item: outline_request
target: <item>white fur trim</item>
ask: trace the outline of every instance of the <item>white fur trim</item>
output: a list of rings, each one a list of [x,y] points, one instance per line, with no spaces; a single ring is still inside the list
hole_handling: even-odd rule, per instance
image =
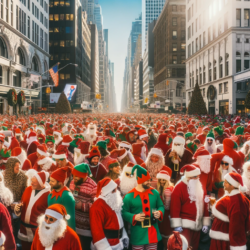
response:
[[[229,234],[217,231],[215,231],[211,229],[210,230],[209,234],[210,238],[217,240],[229,241]]]
[[[224,161],[228,163],[232,166],[234,165],[233,159],[226,155],[222,158],[222,161]]]
[[[34,176],[37,180],[40,186],[43,187],[44,185],[44,184],[41,178],[38,174],[37,172]],[[45,175],[46,177],[46,174]]]
[[[180,136],[176,136],[173,140],[173,145],[175,143],[185,145],[185,139],[184,138]]]
[[[42,159],[37,162],[39,165],[42,165],[48,162],[49,161],[51,161],[51,164],[56,164],[51,158],[47,157],[46,157]]]
[[[94,244],[95,248],[95,249],[100,250],[112,250],[112,249],[106,237],[102,239]]]
[[[65,146],[69,146],[71,144],[69,143],[62,142],[62,145]]]
[[[184,236],[180,234],[180,236],[182,240],[182,250],[186,250],[187,249],[189,245],[187,240]]]
[[[126,151],[122,156],[118,157],[117,156],[118,161],[120,161],[127,156],[128,152],[127,154],[127,149]]]
[[[242,246],[238,246],[234,247],[235,246],[230,246],[230,250],[246,250],[247,249],[246,245]]]
[[[4,234],[3,233],[2,231],[0,241],[0,246],[3,246],[5,242],[6,238]]]
[[[141,139],[142,139],[149,136],[147,135],[149,134],[144,134],[138,137]]]
[[[197,156],[197,159],[211,159],[211,155],[199,155],[201,156]]]
[[[194,169],[196,170],[188,171],[190,172],[185,171],[185,175],[187,178],[200,175],[201,173],[200,169],[198,168]]]
[[[61,137],[61,133],[56,131],[55,132],[54,130],[53,135],[59,135],[57,136]]]
[[[161,173],[159,172],[156,176],[157,179],[163,179],[169,181],[170,181],[170,176],[166,174]]]
[[[41,155],[45,156],[49,156],[49,154],[48,153],[43,151],[38,148],[37,149],[37,153],[39,153]]]
[[[10,144],[9,142],[5,141],[4,142],[4,146],[8,148],[9,148]]]
[[[152,155],[156,155],[160,157],[164,156],[163,155],[162,151],[160,149],[156,148],[153,148],[151,149],[149,154]]]
[[[132,150],[132,145],[121,142],[119,145],[121,147],[128,148]]]
[[[227,196],[233,196],[238,194],[241,192],[237,189],[233,189],[235,190],[232,190],[230,194],[228,192]]]
[[[212,137],[206,137],[206,141],[208,139],[212,139],[213,141],[216,140]]]
[[[212,214],[217,218],[225,222],[229,222],[229,217],[226,215],[222,213],[216,209],[216,203],[213,207],[212,205]]]
[[[105,196],[111,192],[116,188],[117,188],[117,185],[112,179],[107,185],[102,188],[101,195],[105,197]]]
[[[62,219],[63,219],[63,215],[55,211],[50,209],[46,209],[45,214],[53,217],[59,220]]]
[[[89,230],[76,228],[76,233],[79,235],[83,236],[92,237],[91,231]]]
[[[237,188],[239,188],[240,184],[240,183],[235,180],[231,177],[229,173],[227,174],[226,174],[224,178],[226,179],[224,180],[226,180],[232,185]]]
[[[81,153],[81,149],[77,148],[74,148],[74,152],[79,153]]]
[[[172,218],[170,219],[171,227],[172,228],[182,227],[182,219],[180,218]]]
[[[58,155],[57,154],[53,154],[52,158],[55,159],[64,159],[65,158],[66,160],[66,154],[62,154]]]
[[[187,219],[182,219],[182,226],[183,228],[187,228],[195,231],[200,231],[202,227],[202,225],[201,221],[198,222],[200,222],[197,226],[196,221],[194,221]]]
[[[210,227],[211,225],[211,218],[209,217],[203,217],[203,226],[207,226]]]

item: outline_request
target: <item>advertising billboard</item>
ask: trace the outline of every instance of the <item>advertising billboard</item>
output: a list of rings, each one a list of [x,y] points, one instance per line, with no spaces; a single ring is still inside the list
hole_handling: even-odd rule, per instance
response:
[[[64,92],[69,102],[73,102],[76,101],[76,95],[77,85],[73,84],[66,84],[64,90]]]
[[[57,103],[60,96],[60,93],[50,93],[50,103]]]

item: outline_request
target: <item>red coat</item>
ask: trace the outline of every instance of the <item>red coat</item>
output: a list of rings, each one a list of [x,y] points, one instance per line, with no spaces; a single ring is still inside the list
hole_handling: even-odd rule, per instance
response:
[[[37,146],[40,145],[38,141],[34,141],[28,145],[27,148],[27,156],[29,156],[31,154],[36,152],[37,150]]]
[[[60,238],[59,240],[54,243],[52,248],[48,248],[47,249],[54,250],[82,250],[81,243],[78,236],[75,231],[68,226],[67,227],[66,232],[63,238]],[[31,250],[46,250],[45,246],[44,248],[40,242],[38,230],[36,230],[34,239],[32,245]]]
[[[119,250],[124,249],[123,240],[127,240],[128,242],[128,237],[126,232],[124,228],[123,220],[121,216],[121,213],[117,213],[113,210],[110,207],[102,198],[98,198],[93,204],[90,209],[90,223],[91,231],[93,239],[93,243],[96,250],[112,249],[109,247],[111,246],[113,250],[114,249],[115,249]],[[112,239],[107,239],[105,235],[104,230],[117,230],[122,229],[123,227],[123,235],[121,239],[116,238]]]
[[[221,248],[217,247],[223,245],[219,243],[226,242],[227,247],[234,247],[234,249],[241,250],[246,249],[246,241],[247,243],[246,234],[247,230],[248,232],[249,214],[249,208],[250,202],[239,190],[235,189],[231,193],[224,196],[224,197],[217,201],[216,205],[213,205],[212,212],[215,217],[210,232],[211,242],[210,249],[215,250],[221,250]],[[227,250],[228,248],[222,248]]]
[[[38,159],[37,153],[36,152],[31,154],[27,157],[30,161],[32,166],[33,167]]]
[[[203,214],[201,218],[199,218],[199,222],[197,226],[196,221],[197,211],[196,202],[191,202],[190,198],[189,197],[186,178],[184,177],[175,187],[171,196],[170,214],[171,218],[171,226],[172,228],[181,227],[196,231],[197,231],[201,230],[202,226],[210,226],[210,219],[208,209],[208,204],[204,202],[205,196],[205,194],[202,200],[203,204]]]
[[[35,195],[35,190],[33,190],[31,186],[26,188],[22,196],[21,200],[24,204],[22,208],[21,215],[21,221],[25,223],[30,225],[37,226],[37,219],[40,215],[44,214],[48,206],[47,199],[48,201],[48,196],[50,193],[50,187],[48,183],[46,183],[44,189],[40,191],[39,191],[37,195]],[[20,229],[18,233],[18,238],[23,241],[25,241],[32,242],[36,229],[37,228],[30,228],[26,227],[21,223]]]
[[[97,167],[93,167],[89,165],[90,170],[92,174],[92,177],[91,178],[97,183],[101,180],[106,176],[108,172],[106,168],[102,165],[104,164],[99,163]]]

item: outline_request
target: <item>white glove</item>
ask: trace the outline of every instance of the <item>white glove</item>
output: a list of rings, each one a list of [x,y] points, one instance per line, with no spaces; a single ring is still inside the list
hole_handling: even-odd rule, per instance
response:
[[[203,226],[202,231],[203,233],[207,234],[209,229],[209,227],[207,226]]]
[[[182,227],[178,227],[173,229],[175,230],[173,231],[178,231],[180,234],[183,230]]]

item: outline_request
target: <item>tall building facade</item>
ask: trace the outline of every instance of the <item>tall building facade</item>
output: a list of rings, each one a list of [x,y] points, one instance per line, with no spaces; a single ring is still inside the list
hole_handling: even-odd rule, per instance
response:
[[[50,37],[49,41],[50,47],[50,68],[58,62],[60,62],[60,69],[70,63],[78,65],[77,66],[71,65],[66,67],[59,72],[59,87],[54,88],[54,92],[61,93],[64,89],[66,84],[77,84],[76,96],[77,95],[76,103],[79,104],[83,101],[90,99],[91,79],[90,75],[91,65],[91,34],[87,24],[87,15],[82,13],[82,8],[80,0],[71,0],[68,5],[62,7],[56,6],[50,6]]]
[[[98,31],[103,30],[103,20],[102,9],[100,5],[99,4],[95,4],[94,9],[94,22],[97,26]]]
[[[185,61],[186,43],[185,36],[186,30],[185,19],[186,15],[185,8],[186,0],[169,0],[165,4],[161,14],[158,19],[153,30],[154,36],[154,90],[158,97],[155,101],[161,101],[162,106],[166,105],[169,109],[171,108],[180,109],[185,108],[185,74]]]
[[[41,105],[40,99],[38,98],[39,92],[48,81],[48,73],[42,74],[49,69],[49,49],[48,44],[49,40],[49,8],[48,1],[39,1],[39,2],[12,0],[13,1],[6,0],[8,1],[1,1],[0,16],[0,114],[7,113],[11,114],[26,111],[28,114],[28,108],[31,107],[31,112],[36,112]],[[13,88],[17,91],[17,95],[20,91],[24,91],[26,97],[26,101],[24,107],[19,107],[19,105],[10,106],[8,105],[7,96],[8,91]],[[29,79],[31,75],[39,75],[43,74],[40,82],[33,82]]]
[[[186,84],[187,106],[190,101],[195,84],[198,83],[209,113],[212,114],[243,114],[249,111],[244,108],[245,97],[248,90],[248,81],[242,81],[236,84],[234,82],[234,76],[239,73],[249,68],[250,59],[249,55],[250,47],[250,24],[249,17],[250,3],[247,1],[202,1],[188,0],[186,11],[187,19],[186,27],[187,33],[187,49],[186,54],[187,58],[186,65]]]
[[[160,15],[166,0],[142,0],[142,52],[143,54],[146,46],[146,40],[148,29],[148,24],[157,19],[159,15]]]

